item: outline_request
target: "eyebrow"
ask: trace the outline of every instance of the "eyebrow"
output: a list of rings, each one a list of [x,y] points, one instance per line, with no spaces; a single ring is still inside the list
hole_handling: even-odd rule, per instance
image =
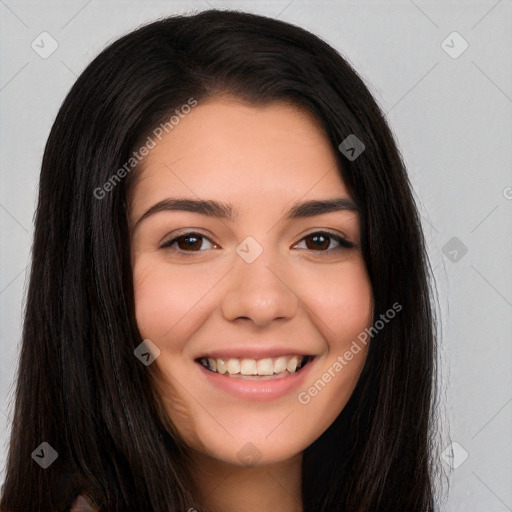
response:
[[[182,198],[167,198],[151,206],[136,222],[133,227],[134,230],[142,220],[158,212],[167,211],[187,211],[213,217],[230,220],[234,220],[238,215],[238,211],[228,204],[219,201]],[[358,211],[359,209],[355,202],[350,199],[341,197],[337,198],[321,200],[311,200],[294,204],[286,213],[286,219],[288,220],[315,216],[338,211]]]

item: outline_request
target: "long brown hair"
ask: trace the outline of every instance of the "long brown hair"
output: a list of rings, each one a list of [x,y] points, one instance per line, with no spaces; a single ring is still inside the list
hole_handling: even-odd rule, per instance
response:
[[[128,161],[142,139],[192,97],[197,101],[227,91],[259,106],[277,100],[291,101],[311,111],[321,122],[337,154],[341,176],[361,210],[361,247],[373,290],[375,319],[397,302],[403,307],[401,313],[372,339],[363,371],[352,397],[333,425],[303,454],[303,504],[305,512],[433,511],[435,502],[436,330],[430,271],[420,221],[403,161],[383,114],[360,77],[337,51],[314,35],[288,23],[241,12],[211,10],[188,16],[173,16],[149,24],[118,39],[98,55],[75,82],[58,113],[47,142],[41,170],[31,268],[7,470],[0,507],[4,510],[65,511],[77,490],[87,490],[103,510],[169,512],[196,507],[186,448],[163,417],[148,369],[132,354],[141,341],[135,320],[126,199],[136,168],[103,195],[96,192]],[[352,133],[365,144],[365,152],[354,160],[345,157],[337,148]],[[35,463],[31,453],[45,441],[59,454],[46,470]]]

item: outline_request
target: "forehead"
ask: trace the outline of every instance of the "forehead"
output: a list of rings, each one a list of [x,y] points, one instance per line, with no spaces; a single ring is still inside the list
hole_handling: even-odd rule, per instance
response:
[[[319,121],[308,111],[284,102],[276,102],[263,106],[254,106],[232,96],[213,97],[198,104],[175,125],[156,145],[143,160],[132,196],[131,216],[136,219],[152,204],[167,197],[216,198],[234,205],[238,214],[264,208],[279,207],[299,199],[350,197],[341,177],[333,148]]]

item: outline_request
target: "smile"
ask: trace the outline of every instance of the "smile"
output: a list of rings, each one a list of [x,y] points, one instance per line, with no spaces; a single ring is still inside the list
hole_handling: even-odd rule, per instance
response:
[[[250,378],[259,380],[263,377],[270,378],[279,378],[286,377],[295,373],[302,369],[312,358],[311,356],[291,355],[272,358],[263,358],[259,359],[245,358],[211,358],[203,357],[198,360],[199,364],[211,372],[236,378]]]

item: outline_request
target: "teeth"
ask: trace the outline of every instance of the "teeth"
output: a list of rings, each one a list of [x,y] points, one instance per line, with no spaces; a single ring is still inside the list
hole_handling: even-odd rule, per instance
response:
[[[212,370],[217,372],[218,373],[223,374],[227,373],[227,370],[225,362],[223,359],[216,359],[216,363],[217,367],[216,370],[212,368]]]
[[[286,370],[287,368],[287,358],[285,357],[279,357],[274,364],[274,369],[275,373],[280,373]]]
[[[298,358],[295,356],[288,361],[287,366],[287,370],[290,372],[295,372],[298,365]]]
[[[235,374],[240,373],[240,360],[232,358],[228,360],[227,367],[228,373],[231,375]]]
[[[240,372],[244,375],[257,375],[258,371],[257,367],[256,360],[252,359],[242,359],[240,367]]]
[[[232,358],[226,360],[219,358],[202,358],[200,361],[201,364],[212,371],[221,374],[237,375],[235,374],[250,376],[256,375],[263,376],[270,376],[288,371],[289,373],[293,373],[300,369],[305,360],[304,356],[283,356],[276,358],[265,358],[257,360],[246,358],[242,359]]]
[[[262,359],[257,362],[257,365],[258,375],[273,375],[274,371],[272,359],[268,358],[264,359]]]

